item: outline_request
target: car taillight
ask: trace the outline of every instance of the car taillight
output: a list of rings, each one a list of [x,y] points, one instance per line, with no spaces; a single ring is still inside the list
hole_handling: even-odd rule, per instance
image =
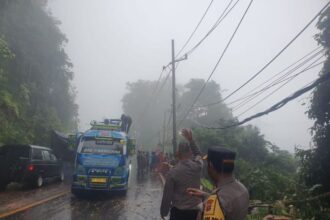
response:
[[[34,165],[29,165],[28,167],[28,171],[34,171]]]

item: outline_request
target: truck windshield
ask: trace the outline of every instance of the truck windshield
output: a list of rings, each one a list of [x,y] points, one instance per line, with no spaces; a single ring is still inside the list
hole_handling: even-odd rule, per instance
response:
[[[80,143],[78,150],[79,153],[96,154],[122,154],[123,149],[122,145],[118,142],[110,140],[95,140],[91,139],[93,140],[85,140]]]

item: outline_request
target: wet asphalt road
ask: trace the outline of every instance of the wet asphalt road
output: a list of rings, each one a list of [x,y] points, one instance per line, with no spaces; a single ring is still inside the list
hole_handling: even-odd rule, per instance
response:
[[[84,219],[94,219],[143,220],[160,219],[159,210],[162,193],[162,185],[158,174],[153,173],[138,177],[136,175],[136,172],[133,168],[127,195],[121,195],[117,193],[112,193],[107,195],[103,194],[97,194],[86,196],[82,198],[77,198],[69,192],[63,196],[45,203],[7,217],[4,219],[14,220],[23,219],[32,220],[45,219],[49,220]],[[36,197],[47,197],[47,193],[55,193],[59,191],[67,190],[71,187],[69,183],[52,183],[40,189],[32,190],[10,190],[0,194],[0,208],[11,202],[14,206],[18,206],[25,199],[36,199]]]

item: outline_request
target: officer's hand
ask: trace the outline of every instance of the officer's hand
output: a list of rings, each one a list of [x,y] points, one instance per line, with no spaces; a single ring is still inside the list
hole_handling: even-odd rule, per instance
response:
[[[164,168],[169,170],[174,167],[169,163],[167,162],[163,162],[162,165]]]
[[[209,194],[199,189],[195,188],[187,188],[187,190],[186,190],[189,195],[198,197],[203,198],[207,196]]]
[[[189,142],[192,142],[193,140],[192,132],[191,129],[187,129],[185,128],[181,130],[181,132],[182,136]]]

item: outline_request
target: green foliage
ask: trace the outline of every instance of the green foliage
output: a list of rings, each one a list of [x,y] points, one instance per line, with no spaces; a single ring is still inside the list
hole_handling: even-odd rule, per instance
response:
[[[200,97],[197,101],[194,106],[198,106],[190,111],[183,124],[182,123],[183,127],[188,127],[195,126],[201,124],[214,125],[218,126],[218,122],[232,120],[233,118],[230,110],[224,103],[220,102],[219,104],[205,107],[207,104],[216,102],[222,99],[220,92],[220,85],[213,81],[207,82],[207,84],[203,92]],[[178,107],[178,119],[180,120],[185,116],[186,112],[191,106],[194,101],[200,90],[203,86],[206,80],[200,79],[191,79],[188,83],[184,85],[184,90],[180,93],[179,92],[178,103],[181,103]]]
[[[235,128],[225,130],[211,130],[203,128],[194,128],[194,135],[199,145],[204,153],[207,153],[207,149],[212,146],[218,146],[220,145],[228,147],[237,152],[237,158],[235,172],[236,177],[242,181],[246,185],[250,192],[251,199],[256,199],[266,201],[273,201],[277,199],[281,199],[286,195],[294,193],[295,184],[294,177],[295,177],[296,167],[293,156],[289,153],[267,142],[256,127],[248,126]]]
[[[46,1],[40,0],[10,0],[12,1],[1,1],[0,12],[0,119],[1,123],[0,130],[0,142],[5,143],[25,143],[46,144],[50,143],[49,135],[51,129],[70,130],[76,127],[77,123],[77,106],[74,102],[75,93],[71,85],[73,74],[71,70],[72,65],[63,49],[66,38],[60,31],[58,27],[59,22],[49,15],[44,9]]]
[[[299,181],[301,184],[297,186],[296,197],[298,200],[302,200],[324,193],[330,192],[330,162],[330,95],[330,81],[326,81],[315,88],[312,94],[311,105],[308,114],[310,119],[314,120],[314,124],[312,128],[313,139],[315,147],[311,149],[305,150],[296,149],[296,154],[299,161]],[[316,199],[299,202],[295,205],[299,208],[299,215],[304,219],[330,219],[330,200],[329,196],[325,197],[319,197],[317,196]],[[327,58],[324,64],[323,69],[320,74],[321,77],[326,74],[330,74],[330,61],[329,57],[330,47],[330,8],[328,7],[320,17],[317,26],[320,31],[320,33],[316,35],[316,41],[325,48],[325,54]]]
[[[316,147],[312,154],[309,158],[310,162],[309,161],[310,166],[308,167],[310,175],[305,178],[307,185],[322,184],[325,190],[330,191],[330,172],[329,174],[330,166],[329,162],[330,158],[330,86],[330,81],[326,81],[318,86],[313,92],[310,109],[308,113],[309,117],[314,120],[313,131],[313,137]],[[321,75],[330,74],[330,61],[329,57],[330,47],[330,7],[322,15],[317,26],[321,32],[316,37],[317,41],[326,49],[326,53],[327,59],[324,65],[322,70]]]
[[[208,192],[212,192],[213,189],[214,191],[214,186],[211,181],[205,178],[202,178],[201,180],[201,184],[203,188],[204,191]]]
[[[265,140],[264,137],[256,127],[250,126],[244,126],[221,130],[207,129],[200,126],[204,124],[218,126],[224,126],[232,123],[236,119],[232,117],[230,109],[223,103],[219,103],[218,105],[194,108],[181,127],[193,127],[194,136],[203,153],[206,154],[209,147],[223,145],[233,149],[237,154],[238,160],[236,164],[235,175],[249,188],[252,199],[260,199],[266,201],[272,201],[278,199],[282,199],[285,195],[294,193],[295,184],[296,164],[292,155]],[[164,122],[167,124],[169,116],[169,106],[171,106],[171,85],[167,83],[152,106],[145,106],[147,101],[154,95],[153,91],[156,86],[156,82],[144,81],[141,80],[136,82],[127,84],[128,93],[123,97],[123,106],[124,112],[132,116],[134,123],[133,129],[137,132],[137,144],[155,148],[158,142],[162,142],[162,132]],[[188,107],[190,107],[202,85],[204,84],[204,80],[198,79],[191,79],[188,83],[183,86],[178,84],[178,122],[182,118]],[[213,81],[208,83],[203,94],[195,106],[200,106],[221,100],[220,86]],[[205,168],[202,181],[204,188],[210,190],[212,187],[207,177],[207,173]],[[169,129],[166,133],[171,134]]]

